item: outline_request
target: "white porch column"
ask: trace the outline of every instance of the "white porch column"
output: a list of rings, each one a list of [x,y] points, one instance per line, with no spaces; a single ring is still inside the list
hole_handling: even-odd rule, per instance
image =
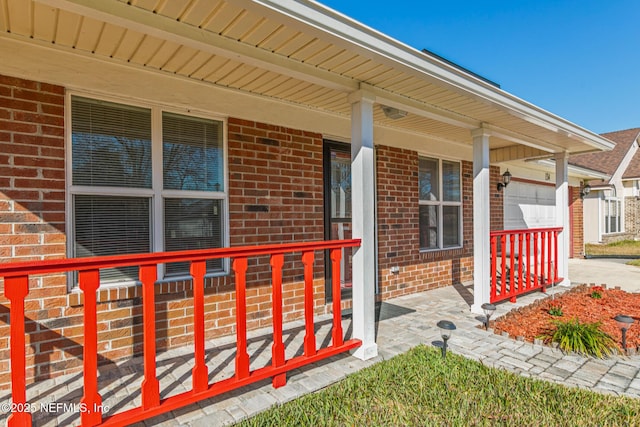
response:
[[[359,90],[350,96],[349,100],[352,105],[351,128],[351,141],[352,165],[351,169],[352,191],[352,219],[353,237],[362,239],[361,246],[354,251],[352,258],[352,294],[353,316],[353,337],[362,340],[362,345],[351,353],[364,361],[378,355],[375,339],[375,312],[376,254],[375,183],[375,163],[373,143],[373,108],[374,98]]]
[[[490,182],[489,155],[489,134],[483,129],[472,130],[473,144],[473,229],[474,269],[473,277],[474,285],[474,302],[471,308],[472,313],[482,314],[481,304],[489,302],[490,292]]]
[[[570,249],[570,237],[569,196],[568,171],[568,153],[563,152],[561,153],[555,153],[556,177],[556,220],[557,226],[563,227],[563,231],[558,235],[558,275],[564,279],[560,284],[564,286],[570,286],[568,267],[568,260]]]

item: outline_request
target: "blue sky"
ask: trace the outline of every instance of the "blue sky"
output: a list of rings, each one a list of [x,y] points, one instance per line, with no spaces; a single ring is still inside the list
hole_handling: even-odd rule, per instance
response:
[[[392,1],[366,0],[320,0],[323,4],[417,49],[426,48],[501,85],[504,90],[588,129],[600,133],[640,126],[640,2],[636,0],[480,1],[445,0],[437,1],[421,0]]]

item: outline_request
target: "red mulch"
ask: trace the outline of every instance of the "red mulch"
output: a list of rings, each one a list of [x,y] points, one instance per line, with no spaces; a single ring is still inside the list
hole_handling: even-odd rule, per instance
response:
[[[613,318],[620,313],[633,317],[635,321],[627,331],[627,348],[640,348],[640,293],[629,293],[616,289],[601,289],[602,299],[591,298],[592,286],[584,286],[578,287],[560,295],[556,295],[554,300],[550,297],[537,301],[531,305],[510,312],[492,322],[494,331],[499,334],[506,331],[512,338],[523,337],[527,341],[532,342],[552,326],[551,320],[567,321],[576,317],[582,322],[602,322],[601,329],[612,337],[621,348],[621,332]],[[559,317],[550,315],[548,311],[551,305],[561,304],[563,315]]]

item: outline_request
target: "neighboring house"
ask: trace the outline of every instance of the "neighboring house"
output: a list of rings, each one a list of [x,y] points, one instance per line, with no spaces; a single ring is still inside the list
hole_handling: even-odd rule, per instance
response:
[[[353,355],[364,359],[376,356],[374,302],[474,279],[474,313],[490,298],[490,231],[503,229],[503,192],[497,189],[503,163],[553,156],[556,160],[553,185],[545,189],[545,211],[555,211],[555,224],[563,227],[557,247],[559,276],[568,281],[569,215],[570,186],[567,162],[570,154],[612,148],[609,140],[539,108],[452,64],[403,44],[316,3],[287,0],[239,1],[38,1],[8,0],[0,11],[0,58],[0,94],[0,256],[3,263],[80,257],[358,238],[361,246],[343,252],[340,281],[348,298],[342,304],[353,307],[353,336],[363,342]],[[26,363],[28,381],[82,369],[84,295],[74,274],[55,274],[31,279],[25,305],[28,352]],[[135,268],[103,269],[97,295],[98,351],[102,361],[115,361],[141,351],[142,293]],[[191,275],[187,263],[159,265],[155,297],[156,342],[159,349],[184,345],[194,340]],[[236,331],[235,277],[228,259],[207,262],[204,327],[207,337],[228,335]],[[248,328],[271,325],[274,311],[270,303],[271,268],[267,259],[251,259],[246,275]],[[302,264],[290,264],[284,269],[284,320],[301,319],[305,312]],[[316,313],[332,312],[330,261],[319,255],[312,265],[315,293],[311,309]],[[1,298],[0,347],[8,348],[10,302]],[[9,385],[8,350],[0,361],[0,386]]]
[[[589,180],[590,193],[584,198],[584,239],[586,243],[606,243],[619,240],[640,238],[640,150],[638,149],[640,141],[640,128],[625,130],[602,134],[604,137],[616,143],[612,151],[605,152],[597,152],[571,156],[568,163],[576,166],[606,174],[607,178],[596,180]]]

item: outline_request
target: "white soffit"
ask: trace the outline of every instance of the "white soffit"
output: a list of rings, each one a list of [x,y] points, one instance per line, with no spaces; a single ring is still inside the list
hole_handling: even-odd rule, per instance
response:
[[[496,145],[503,146],[509,141],[551,151],[583,151],[588,148],[609,149],[613,146],[605,139],[520,99],[437,59],[426,55],[313,1],[277,0],[120,0],[0,0],[0,32],[46,43],[57,48],[88,52],[99,57],[140,66],[205,82],[349,116],[348,94],[363,87],[372,89],[378,101],[404,106],[419,118],[387,124],[378,112],[375,119],[383,124],[452,140],[471,142],[468,129],[487,124],[494,128]]]

